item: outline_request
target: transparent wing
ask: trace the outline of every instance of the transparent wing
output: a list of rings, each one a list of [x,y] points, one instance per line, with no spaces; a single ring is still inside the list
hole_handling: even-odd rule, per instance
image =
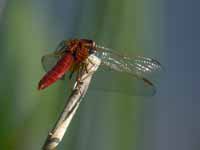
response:
[[[64,52],[66,48],[65,41],[64,40],[60,42],[57,47],[55,51],[55,53],[56,53],[60,54]]]
[[[103,64],[109,67],[109,68],[119,72],[126,72],[136,76],[136,77],[140,78],[147,77],[153,73],[158,72],[159,72],[162,70],[162,66],[161,65],[157,60],[150,58],[141,56],[137,56],[133,57],[122,56],[118,54],[106,51],[101,51],[103,52],[97,52],[96,55],[97,56],[101,59]]]
[[[130,58],[131,57],[122,56],[116,53],[114,53],[110,51],[97,51],[95,55],[99,57],[102,61],[102,65],[105,66],[110,69],[109,77],[108,75],[106,81],[106,85],[111,85],[109,84],[115,85],[110,88],[114,91],[121,91],[126,93],[130,93],[130,95],[142,96],[145,95],[154,95],[156,91],[156,88],[153,82],[156,78],[159,73],[163,70],[161,65],[157,60],[150,58],[141,56],[137,56]],[[116,71],[117,72],[112,72],[112,71]]]
[[[56,55],[55,53],[49,53],[51,54],[44,55],[41,60],[43,69],[46,71],[44,72],[47,72],[53,68],[56,64],[57,62],[61,57],[60,55]]]
[[[42,62],[43,69],[47,72],[53,68],[61,57],[62,57],[66,48],[65,43],[65,41],[63,41],[59,43],[55,51],[46,55],[42,56],[41,62]]]

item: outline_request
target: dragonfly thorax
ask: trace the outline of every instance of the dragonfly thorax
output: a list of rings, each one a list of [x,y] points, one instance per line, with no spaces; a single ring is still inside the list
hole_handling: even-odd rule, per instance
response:
[[[94,53],[95,51],[95,47],[96,45],[94,41],[86,39],[72,39],[67,42],[67,48],[66,52],[70,52],[74,57],[75,61],[80,62],[81,62],[88,58],[89,55]]]

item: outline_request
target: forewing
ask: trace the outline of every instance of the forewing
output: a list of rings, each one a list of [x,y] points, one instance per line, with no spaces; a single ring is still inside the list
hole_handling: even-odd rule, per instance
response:
[[[133,57],[122,56],[116,53],[114,53],[110,51],[101,51],[96,53],[96,57],[97,55],[102,61],[102,65],[107,67],[108,68],[112,71],[118,71],[116,72],[111,73],[111,77],[109,80],[109,76],[107,76],[106,85],[110,83],[107,82],[114,82],[110,84],[118,84],[117,83],[119,83],[119,84],[112,87],[113,91],[118,91],[127,92],[123,89],[130,90],[128,93],[138,96],[149,95],[154,95],[156,91],[156,88],[153,82],[154,81],[156,81],[157,75],[163,70],[161,65],[157,60],[150,58],[141,56],[137,56]],[[130,88],[125,89],[127,88],[120,87],[121,85],[126,86],[128,85]]]
[[[162,67],[160,63],[156,60],[151,58],[140,56],[131,57],[123,56],[120,55],[115,53],[109,52],[105,51],[107,52],[97,52],[96,55],[97,56],[102,60],[102,64],[108,67],[113,70],[120,72],[124,72],[129,73],[139,78],[143,78],[147,77],[148,79],[148,76],[157,72],[160,72],[162,69]]]

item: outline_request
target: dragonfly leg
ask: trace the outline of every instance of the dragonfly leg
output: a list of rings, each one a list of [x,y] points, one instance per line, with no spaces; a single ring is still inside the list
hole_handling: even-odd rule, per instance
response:
[[[85,62],[81,64],[82,66],[83,72],[84,70],[87,74],[91,68],[88,68],[88,66],[89,62]]]
[[[91,70],[93,66],[92,65],[89,69],[88,67],[88,63],[82,63],[79,68],[77,72],[76,80],[77,84],[77,88],[81,95],[82,95],[81,88],[80,90],[80,85],[83,84],[84,80],[88,78],[88,77],[94,73],[94,71],[89,71]],[[84,70],[86,72],[85,76],[81,77],[81,74]]]
[[[90,61],[88,62],[92,64],[93,67],[95,65],[93,61],[89,58],[86,60]]]
[[[79,64],[77,64],[73,66],[72,69],[71,73],[69,75],[69,79],[71,80],[73,75],[76,70],[79,70],[76,68],[79,68]]]
[[[69,79],[71,80],[75,70],[73,69],[71,73],[69,75]]]
[[[94,65],[89,68],[88,69],[88,64],[90,63],[84,63],[83,66],[83,70],[84,68],[87,74],[82,78],[80,79],[83,81],[88,78],[88,77],[94,73],[94,71],[90,71],[95,64],[92,64]]]
[[[94,72],[90,72],[85,76],[83,76],[85,77],[80,80],[85,80],[86,79],[96,71],[92,71]]]
[[[86,62],[82,64],[83,66],[84,71],[87,73],[89,72],[88,69],[87,65],[88,67],[88,63]]]
[[[94,62],[92,62],[92,60],[88,58],[88,60],[87,58],[88,62],[85,62],[81,65],[83,65],[84,69],[86,72],[87,73],[89,73],[89,70],[91,70],[91,68],[95,66]],[[93,64],[92,65],[89,69],[88,67],[89,64]]]

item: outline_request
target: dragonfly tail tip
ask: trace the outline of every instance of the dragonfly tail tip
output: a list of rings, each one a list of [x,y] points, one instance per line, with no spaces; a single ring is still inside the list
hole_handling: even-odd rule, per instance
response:
[[[39,90],[43,90],[46,86],[43,84],[39,84],[37,89]]]

